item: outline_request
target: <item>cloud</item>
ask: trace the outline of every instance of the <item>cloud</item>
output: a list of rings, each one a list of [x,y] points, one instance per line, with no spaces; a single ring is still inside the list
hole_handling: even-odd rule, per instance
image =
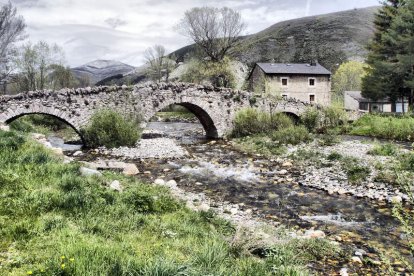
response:
[[[179,34],[174,28],[183,15],[184,11],[199,6],[229,7],[240,11],[247,24],[246,34],[251,34],[262,30],[280,21],[311,15],[374,5],[378,4],[378,0],[320,0],[316,1],[304,0],[291,1],[277,0],[131,0],[11,0],[17,7],[19,12],[25,19],[28,26],[27,32],[31,41],[43,40],[61,45],[66,53],[66,59],[71,66],[76,66],[97,59],[116,59],[134,65],[139,65],[143,63],[142,53],[149,47],[155,44],[164,45],[168,51],[173,51],[191,42]],[[6,0],[0,0],[0,3],[6,3]]]
[[[105,20],[105,24],[106,23],[111,27],[114,29],[118,28],[116,27],[127,25],[127,21],[119,19],[120,18],[109,18]]]

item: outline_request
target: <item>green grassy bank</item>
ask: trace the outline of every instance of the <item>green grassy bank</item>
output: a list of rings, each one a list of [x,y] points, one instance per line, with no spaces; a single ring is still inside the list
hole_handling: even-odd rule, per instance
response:
[[[184,203],[172,198],[167,189],[150,185],[113,173],[105,173],[103,177],[84,177],[79,174],[80,164],[63,164],[61,160],[36,143],[16,132],[0,132],[0,275],[274,275],[307,275],[306,263],[322,259],[335,253],[335,248],[324,240],[305,240],[276,237],[282,242],[265,249],[266,257],[258,257],[251,254],[251,242],[235,238],[235,228],[210,212],[195,212],[186,208]],[[116,179],[120,181],[125,189],[122,193],[110,190],[107,184]]]

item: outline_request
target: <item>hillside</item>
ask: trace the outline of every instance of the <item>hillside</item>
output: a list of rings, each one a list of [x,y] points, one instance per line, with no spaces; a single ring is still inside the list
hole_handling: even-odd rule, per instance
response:
[[[366,44],[372,37],[374,30],[373,22],[375,13],[379,7],[369,7],[371,8],[358,9],[285,21],[276,24],[258,33],[241,38],[240,45],[232,51],[231,55],[241,62],[251,65],[259,61],[292,62],[307,62],[311,59],[318,59],[320,63],[332,70],[335,65],[346,59],[355,59],[360,60],[364,58],[367,53],[365,49]],[[182,60],[189,55],[194,54],[195,46],[191,45],[180,49],[173,53]]]
[[[73,74],[79,79],[89,79],[91,85],[94,85],[102,80],[116,76],[120,76],[121,77],[128,74],[135,72],[135,67],[117,61],[107,60],[96,60],[86,64],[72,69]]]

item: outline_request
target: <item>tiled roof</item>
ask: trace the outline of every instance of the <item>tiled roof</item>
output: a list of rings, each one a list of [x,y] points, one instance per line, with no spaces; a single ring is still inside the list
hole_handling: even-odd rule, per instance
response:
[[[297,64],[275,63],[257,63],[257,67],[258,66],[267,74],[295,74],[318,75],[331,75],[331,72],[319,64],[317,63],[313,65],[307,64]]]

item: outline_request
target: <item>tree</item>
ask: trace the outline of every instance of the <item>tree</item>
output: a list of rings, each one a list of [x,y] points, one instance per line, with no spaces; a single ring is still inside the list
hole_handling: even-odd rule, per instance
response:
[[[348,62],[341,64],[333,76],[332,81],[332,87],[336,99],[342,102],[343,100],[345,90],[346,91],[361,91],[362,79],[366,73],[365,69],[366,65],[364,63],[356,61],[348,61]]]
[[[414,95],[414,0],[407,0],[405,5],[402,7],[392,23],[389,31],[384,36],[384,41],[394,49],[396,55],[394,59],[388,62],[388,67],[398,76],[401,81],[399,84],[402,97],[408,96],[409,100],[409,105],[412,107]]]
[[[50,88],[54,90],[57,90],[63,88],[71,88],[76,87],[79,83],[73,74],[69,67],[65,67],[65,66],[57,64],[54,64],[49,67],[52,71],[49,76],[50,82]]]
[[[387,97],[389,97],[391,101],[395,103],[402,93],[400,83],[402,82],[401,77],[394,69],[392,64],[396,59],[396,55],[395,48],[385,38],[390,29],[393,22],[399,11],[405,4],[406,0],[389,0],[384,1],[383,6],[376,15],[375,22],[376,31],[374,38],[368,47],[369,53],[367,60],[367,73],[362,82],[362,96],[376,100]]]
[[[58,46],[56,44],[50,45],[43,41],[39,41],[36,45],[29,42],[25,44],[20,48],[18,56],[16,60],[16,64],[20,74],[19,86],[22,91],[26,91],[39,89],[42,90],[51,84],[47,83],[49,76],[53,71],[53,65],[62,65],[64,58],[63,50]]]
[[[0,81],[6,85],[6,81],[8,77],[12,71],[12,60],[16,53],[16,48],[15,43],[25,38],[24,32],[26,25],[24,21],[23,17],[17,15],[17,11],[15,7],[14,8],[10,1],[6,4],[0,8]]]
[[[243,22],[240,13],[229,8],[225,7],[220,9],[211,7],[204,7],[200,8],[194,8],[185,12],[184,18],[181,21],[179,27],[182,33],[192,39],[196,45],[200,47],[210,60],[214,62],[222,60],[231,48],[235,46],[239,38],[239,36],[246,26]]]
[[[146,61],[149,66],[147,70],[147,76],[156,81],[160,81],[164,79],[168,82],[171,73],[175,67],[175,63],[172,59],[168,58],[165,54],[166,51],[164,46],[160,45],[156,45],[145,50],[144,56]]]

